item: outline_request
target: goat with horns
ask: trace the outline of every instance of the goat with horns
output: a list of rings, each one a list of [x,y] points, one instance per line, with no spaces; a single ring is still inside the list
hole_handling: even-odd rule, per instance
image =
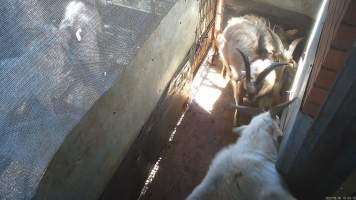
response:
[[[270,100],[270,102],[279,102],[280,98],[279,95],[284,84],[283,79],[284,70],[280,70],[276,73],[277,69],[286,66],[294,68],[296,64],[293,58],[293,53],[296,47],[303,38],[296,39],[290,44],[288,49],[284,48],[283,42],[280,38],[269,26],[265,19],[254,15],[246,15],[241,17],[236,17],[229,20],[227,26],[222,33],[217,36],[217,44],[220,57],[223,64],[223,68],[222,72],[226,71],[232,85],[235,104],[238,105],[241,101],[239,97],[241,91],[247,94],[248,103],[254,103],[260,98],[273,91],[275,100]],[[271,107],[273,103],[262,103],[261,105],[269,105],[264,107]],[[236,124],[236,113],[235,115],[234,124]]]

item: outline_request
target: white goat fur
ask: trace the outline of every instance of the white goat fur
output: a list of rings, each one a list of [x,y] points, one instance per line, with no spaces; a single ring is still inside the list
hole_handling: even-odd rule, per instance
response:
[[[222,72],[226,71],[229,77],[233,91],[234,100],[236,105],[240,104],[238,99],[240,95],[240,83],[244,88],[244,90],[248,89],[255,94],[254,98],[262,96],[271,91],[275,84],[277,75],[275,71],[270,72],[267,78],[269,81],[264,80],[261,88],[257,92],[257,88],[252,87],[246,83],[246,80],[242,78],[245,73],[246,75],[246,67],[241,54],[238,50],[239,49],[246,54],[249,61],[255,61],[251,63],[251,80],[255,81],[261,72],[269,66],[264,65],[267,60],[272,63],[270,58],[262,58],[258,49],[261,45],[260,42],[262,37],[264,42],[263,48],[270,54],[276,50],[271,41],[273,40],[269,32],[266,20],[257,16],[249,15],[241,17],[231,18],[228,23],[222,34],[219,34],[217,38],[217,44],[219,53],[223,66]],[[236,125],[237,121],[237,112],[235,112],[233,125]],[[239,82],[240,79],[244,83]]]
[[[235,104],[238,105],[240,89],[240,83],[248,94],[249,103],[255,103],[262,97],[272,92],[272,99],[268,98],[267,102],[257,103],[270,107],[274,104],[279,103],[281,99],[282,88],[285,80],[284,76],[286,67],[281,68],[270,71],[267,77],[259,82],[254,82],[263,70],[270,67],[265,63],[280,62],[286,62],[284,66],[293,64],[286,68],[292,68],[296,66],[295,62],[292,55],[296,47],[303,38],[295,39],[286,49],[281,38],[271,28],[267,19],[253,15],[246,15],[239,17],[234,17],[229,20],[223,32],[217,36],[216,40],[220,58],[223,65],[222,73],[226,72],[230,79],[232,86]],[[243,77],[246,73],[246,64],[243,60],[241,53],[244,53],[250,63],[252,83]],[[284,31],[280,26],[277,32],[285,38],[295,35],[296,30]]]
[[[228,200],[232,199],[241,200],[285,200],[296,199],[287,191],[282,179],[275,168],[275,162],[277,158],[278,147],[277,146],[277,138],[282,133],[276,121],[272,118],[270,113],[266,112],[253,118],[249,125],[236,128],[233,130],[241,135],[237,142],[220,151],[213,161],[206,176],[201,183],[194,190],[187,199],[190,200]]]

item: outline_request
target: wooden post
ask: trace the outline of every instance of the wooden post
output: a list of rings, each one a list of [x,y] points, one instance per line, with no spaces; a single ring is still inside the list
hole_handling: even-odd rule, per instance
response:
[[[214,30],[213,44],[213,48],[215,52],[214,54],[217,55],[218,49],[216,41],[218,34],[219,34],[223,31],[222,30],[224,7],[224,0],[217,0],[216,14]]]

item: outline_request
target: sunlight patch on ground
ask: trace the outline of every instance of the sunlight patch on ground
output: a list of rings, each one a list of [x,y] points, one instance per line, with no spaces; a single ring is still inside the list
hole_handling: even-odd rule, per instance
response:
[[[175,135],[177,131],[178,126],[179,127],[183,120],[186,112],[188,109],[188,107],[187,107],[183,114],[181,116],[174,129],[171,133],[170,135],[169,142],[172,142],[174,139]]]
[[[206,59],[200,67],[193,81],[192,86],[192,101],[196,102],[199,106],[209,113],[213,110],[214,105],[221,95],[223,89],[228,85],[228,81],[224,79],[221,75],[219,71],[211,67],[208,61],[212,55],[212,51],[210,51]],[[154,165],[151,170],[147,178],[144,186],[141,191],[139,199],[141,199],[146,194],[148,190],[159,170],[160,163],[166,152],[163,152]],[[189,104],[185,109],[171,133],[170,132],[169,143],[173,143],[177,130],[181,125],[186,113],[189,108]]]
[[[195,79],[192,84],[193,88],[193,101],[195,102],[202,108],[209,113],[211,113],[213,109],[214,105],[221,95],[222,94],[222,90],[227,86],[228,82],[228,81],[221,76],[220,72],[215,69],[211,68],[207,65],[204,65],[198,72]]]
[[[146,180],[145,184],[142,190],[141,189],[141,193],[139,199],[146,193],[149,188],[150,185],[154,179],[159,169],[159,165],[162,159],[162,157],[160,157],[156,162],[151,171],[150,172],[150,173],[147,179]]]
[[[163,152],[161,156],[158,159],[155,164],[152,168],[145,182],[145,184],[141,191],[140,195],[138,199],[141,199],[147,192],[149,188],[157,174],[159,170],[160,164],[161,161],[164,156],[165,152]],[[169,139],[169,143],[172,143],[175,137],[175,135],[179,126],[180,126],[185,116],[185,113],[188,111],[189,107],[188,105],[185,110],[182,114],[170,135]]]

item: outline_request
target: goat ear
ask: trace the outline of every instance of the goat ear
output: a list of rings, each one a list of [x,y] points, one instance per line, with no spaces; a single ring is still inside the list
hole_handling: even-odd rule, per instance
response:
[[[277,51],[280,52],[284,51],[285,48],[281,39],[280,38],[273,30],[269,29],[268,30],[271,35],[272,39],[273,39],[276,46],[278,48]]]
[[[241,136],[244,129],[248,128],[247,127],[246,125],[241,125],[243,126],[233,128],[232,131],[233,133],[239,136]]]
[[[287,51],[289,56],[292,57],[295,50],[297,46],[304,38],[305,37],[301,37],[301,38],[296,39],[293,41],[292,42],[289,46],[288,51]]]

